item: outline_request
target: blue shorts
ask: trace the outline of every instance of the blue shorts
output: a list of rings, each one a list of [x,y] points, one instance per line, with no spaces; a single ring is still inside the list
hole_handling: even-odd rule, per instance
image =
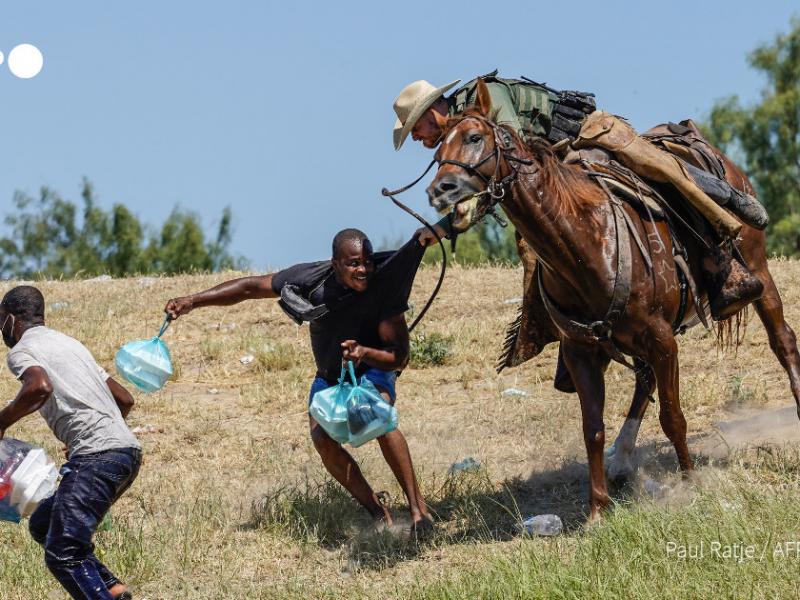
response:
[[[393,403],[395,402],[396,398],[395,384],[397,376],[396,371],[385,371],[375,368],[371,368],[362,375],[382,391],[387,391]],[[312,383],[309,395],[308,403],[310,404],[314,394],[329,387],[336,385],[336,381],[332,383],[321,377],[316,377]]]

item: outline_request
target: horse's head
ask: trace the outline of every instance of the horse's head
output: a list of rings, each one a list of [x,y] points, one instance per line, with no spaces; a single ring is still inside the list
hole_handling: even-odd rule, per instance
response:
[[[478,80],[476,104],[462,115],[449,120],[444,131],[442,143],[436,154],[436,159],[440,166],[427,192],[431,206],[441,213],[449,212],[455,207],[452,222],[453,229],[459,232],[467,229],[499,199],[499,195],[505,193],[499,180],[510,171],[501,151],[510,143],[510,134],[490,120],[491,101],[488,89],[483,80]]]

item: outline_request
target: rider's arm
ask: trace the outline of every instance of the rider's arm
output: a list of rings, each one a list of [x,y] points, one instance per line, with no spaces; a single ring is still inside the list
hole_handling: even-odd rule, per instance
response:
[[[513,128],[519,136],[523,136],[522,126],[518,117],[517,109],[508,87],[500,83],[488,83],[488,87],[491,100],[492,112],[496,123],[500,125],[507,125]]]
[[[277,298],[278,294],[273,290],[272,281],[272,274],[267,275],[246,277],[228,281],[204,291],[184,297],[175,298],[168,301],[165,310],[173,319],[187,313],[196,308],[208,306],[226,306],[238,303],[245,300],[254,299]]]

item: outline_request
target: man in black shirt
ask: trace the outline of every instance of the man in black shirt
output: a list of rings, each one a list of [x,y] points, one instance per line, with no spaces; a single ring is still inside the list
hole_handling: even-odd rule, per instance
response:
[[[174,319],[198,307],[231,305],[248,299],[280,298],[279,304],[297,322],[309,321],[312,346],[317,372],[309,394],[309,404],[315,392],[336,384],[344,360],[353,360],[358,377],[366,376],[378,389],[387,401],[394,404],[396,372],[406,367],[409,356],[409,335],[404,315],[413,279],[426,247],[438,240],[425,228],[418,231],[399,251],[374,253],[369,239],[359,230],[347,229],[338,233],[333,242],[331,260],[296,265],[273,274],[235,279],[199,293],[169,300],[164,310]],[[357,464],[348,452],[330,437],[313,418],[309,416],[312,440],[326,468],[376,520],[391,524],[391,517],[363,476]],[[431,529],[432,523],[426,505],[419,491],[407,443],[399,429],[378,438],[381,451],[409,501],[413,533]],[[438,233],[444,237],[444,231],[437,225]]]

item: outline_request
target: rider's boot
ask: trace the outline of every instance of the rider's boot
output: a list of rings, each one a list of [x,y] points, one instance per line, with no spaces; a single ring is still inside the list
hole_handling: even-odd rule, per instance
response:
[[[726,206],[740,218],[745,223],[757,229],[761,230],[765,229],[769,222],[768,214],[762,204],[753,196],[732,188],[729,201]]]
[[[763,283],[735,258],[726,247],[715,246],[702,258],[702,268],[711,309],[712,318],[716,321],[728,319],[753,301],[761,297],[764,288]]]

